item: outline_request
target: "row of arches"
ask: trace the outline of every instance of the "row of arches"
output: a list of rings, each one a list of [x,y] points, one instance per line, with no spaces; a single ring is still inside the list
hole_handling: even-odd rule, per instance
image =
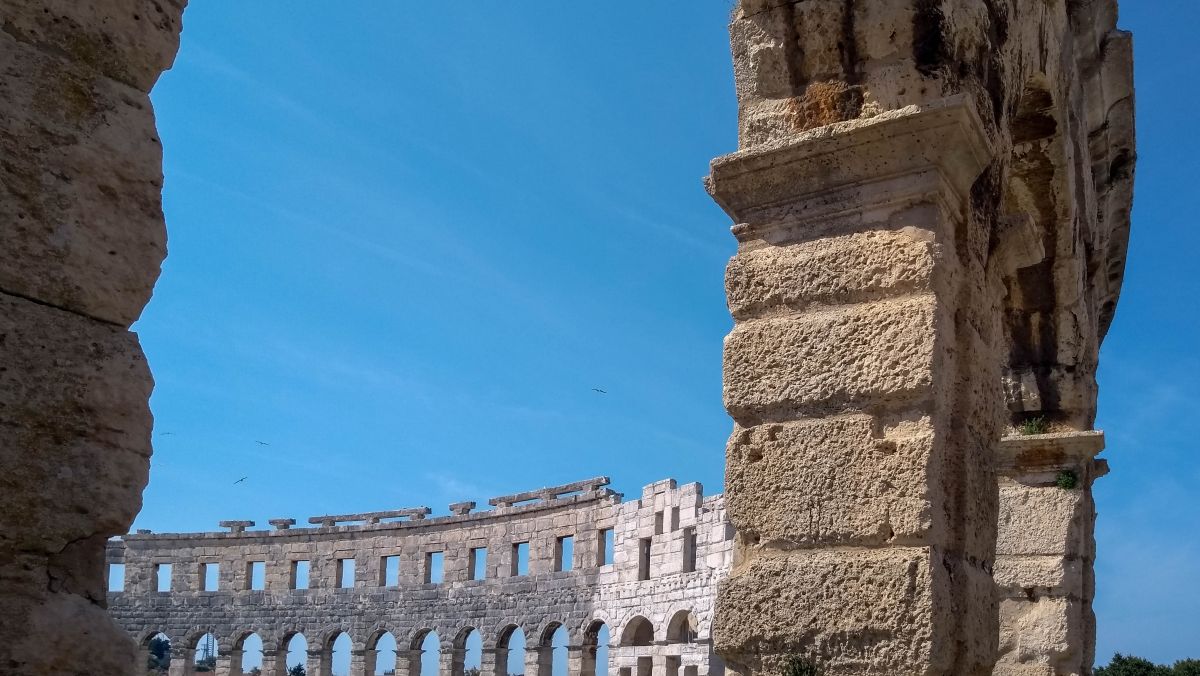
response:
[[[550,621],[529,637],[523,628],[513,623],[504,627],[488,642],[478,628],[464,627],[448,641],[431,628],[417,630],[401,642],[391,632],[380,628],[358,643],[346,631],[330,630],[313,640],[300,631],[285,631],[275,640],[265,639],[257,631],[242,631],[223,640],[211,632],[194,632],[176,645],[162,631],[147,632],[141,640],[144,661],[150,671],[170,672],[171,676],[215,672],[237,676],[249,675],[282,676],[479,676],[596,676],[610,673],[609,647],[655,646],[655,626],[643,616],[634,616],[624,623],[616,643],[607,623],[597,618],[587,624],[574,642],[566,624]],[[664,642],[686,644],[697,641],[698,621],[692,611],[679,611],[667,623]]]

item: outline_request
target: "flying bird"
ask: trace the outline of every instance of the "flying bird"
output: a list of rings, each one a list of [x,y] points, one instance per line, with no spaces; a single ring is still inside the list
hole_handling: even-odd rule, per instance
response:
[[[257,440],[256,439],[256,443],[260,445],[267,446],[271,445],[269,443]]]
[[[597,388],[591,388],[594,392],[602,394],[608,394],[605,390]]]
[[[238,484],[248,479],[248,476],[245,476],[234,482],[234,485]]]

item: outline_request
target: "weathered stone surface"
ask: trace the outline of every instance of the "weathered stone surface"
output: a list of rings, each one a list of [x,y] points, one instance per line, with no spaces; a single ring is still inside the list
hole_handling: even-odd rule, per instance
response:
[[[1078,620],[1080,614],[1069,607],[1079,602],[1064,598],[1044,598],[1036,601],[1022,600],[1004,600],[1001,605],[1000,659],[997,673],[1023,673],[1002,670],[1013,665],[1032,669],[1043,668],[1047,674],[1083,673],[1082,656],[1085,639],[1083,635],[1084,627]]]
[[[1045,555],[1074,556],[1085,554],[1080,548],[1087,504],[1083,491],[1061,489],[1053,487],[1030,487],[1011,482],[1004,482],[1000,487],[1000,521],[997,544],[997,555]]]
[[[137,512],[148,469],[151,422],[148,400],[152,382],[135,335],[126,330],[147,303],[166,248],[161,203],[161,153],[147,92],[163,69],[169,66],[177,47],[183,0],[133,1],[9,0],[0,11],[0,277],[0,523],[0,672],[26,676],[131,673],[136,649],[104,614],[104,550],[106,537],[125,531]]]
[[[890,404],[903,405],[926,398],[933,383],[934,345],[938,335],[933,296],[924,295],[813,311],[804,314],[738,323],[725,343],[725,404],[734,419],[749,421],[772,417],[775,410],[840,410]]]
[[[0,121],[0,236],[8,253],[0,259],[0,291],[26,297],[125,327],[137,319],[150,296],[165,254],[166,235],[161,204],[162,152],[147,94],[96,74],[87,67],[18,41],[0,31],[0,97],[8,106]]]
[[[148,403],[153,382],[136,336],[126,330],[26,300],[0,294],[0,448],[6,472],[0,473],[0,510],[7,522],[0,536],[0,543],[21,550],[59,551],[70,542],[97,534],[108,535],[123,532],[140,508],[140,492],[147,478],[152,420]],[[47,490],[30,491],[29,487],[42,487]]]
[[[817,544],[878,545],[893,542],[945,541],[946,533],[933,534],[935,501],[928,493],[937,490],[929,476],[933,436],[921,423],[910,423],[890,435],[876,434],[874,419],[859,415],[777,424],[766,424],[750,429],[736,429],[729,443],[726,481],[729,492],[727,507],[733,520],[745,523],[741,535],[787,548]]]
[[[897,674],[923,673],[936,654],[934,641],[943,640],[935,614],[948,612],[948,599],[933,597],[943,587],[932,579],[947,572],[940,564],[933,564],[930,552],[924,548],[885,548],[797,552],[789,556],[763,556],[737,568],[719,590],[715,632],[720,635],[722,648],[743,655],[762,655],[761,661],[745,664],[755,672],[778,673],[786,656],[773,645],[780,641],[798,654],[813,656],[831,676],[866,673]],[[769,635],[760,630],[765,625],[774,628]]]
[[[170,68],[178,51],[182,15],[187,0],[123,0],[119,1],[37,0],[6,0],[4,10],[4,32],[47,52],[61,55],[80,66],[143,91],[149,91],[162,72]]]
[[[1042,555],[1010,556],[998,555],[994,571],[995,582],[1003,594],[1014,597],[1028,596],[1031,591],[1040,594],[1066,596],[1072,594],[1078,595],[1082,594],[1084,562],[1076,559],[1067,559],[1060,555]]]
[[[739,320],[805,310],[836,302],[862,302],[900,294],[932,291],[931,276],[939,250],[930,232],[911,227],[896,230],[873,230],[778,247],[769,247],[741,252],[730,261],[726,275],[726,290],[731,313]]]
[[[1115,1],[1099,0],[1069,9],[1063,3],[969,2],[778,2],[742,0],[733,13],[731,36],[739,109],[739,150],[713,162],[708,190],[733,219],[740,249],[727,270],[727,294],[736,324],[725,344],[725,405],[737,423],[727,453],[728,501],[743,568],[770,561],[781,579],[792,574],[785,562],[847,545],[946,544],[946,562],[958,575],[919,581],[912,595],[927,594],[939,611],[928,622],[946,636],[905,668],[847,667],[849,673],[987,674],[993,670],[997,615],[991,564],[1001,552],[1006,596],[1018,591],[1057,595],[1083,579],[1080,643],[1088,643],[1091,480],[1104,470],[1098,463],[1012,469],[1017,461],[999,448],[1005,425],[1041,416],[1063,431],[1089,430],[1095,411],[1095,367],[1124,264],[1133,151],[1128,40],[1115,30]],[[718,649],[739,672],[768,670],[803,643],[779,618],[765,618],[750,595],[721,595],[718,614],[737,617],[714,632]],[[927,452],[881,454],[864,440],[884,440],[890,420],[928,420]],[[930,528],[895,529],[895,543],[883,538],[893,514],[929,513]],[[1089,670],[1086,644],[1078,661],[1020,660],[1075,674]],[[818,660],[833,664],[862,651],[865,641],[851,639]],[[825,436],[814,431],[860,416],[865,430]],[[899,224],[896,216],[919,206],[924,221]],[[904,509],[910,495],[920,495],[927,510]],[[1005,494],[998,491],[993,466],[1005,474]],[[1052,487],[1077,475],[1078,490]],[[736,571],[726,589],[744,589]],[[778,584],[809,585],[802,575]],[[1031,650],[1054,650],[1030,637]],[[1028,631],[1053,631],[1035,621]]]
[[[0,637],[12,637],[0,646],[0,672],[36,675],[86,673],[84,664],[103,673],[123,673],[133,650],[104,615],[103,552],[106,537],[124,530],[136,515],[148,473],[151,419],[148,403],[152,380],[135,336],[124,329],[20,298],[0,294],[0,465],[0,509],[5,525],[0,531]],[[73,645],[65,651],[44,650],[51,636]]]

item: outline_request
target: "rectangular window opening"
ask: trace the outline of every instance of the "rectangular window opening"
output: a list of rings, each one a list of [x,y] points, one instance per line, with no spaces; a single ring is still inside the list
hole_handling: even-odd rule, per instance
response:
[[[651,547],[652,542],[652,538],[643,538],[639,540],[639,580],[650,580],[650,575]]]
[[[684,529],[683,553],[683,572],[689,573],[696,571],[697,557],[697,536],[695,527],[689,527]]]
[[[554,570],[560,572],[571,571],[573,568],[573,536],[563,536],[557,538],[555,544],[555,565]]]
[[[614,561],[614,530],[610,528],[599,530],[598,545],[598,566],[611,565]]]
[[[171,592],[172,564],[168,563],[155,564],[154,572],[155,580],[155,586],[158,592]]]
[[[261,590],[265,589],[265,561],[252,561],[247,563],[247,568],[246,577],[248,590]]]
[[[487,548],[483,547],[470,549],[469,564],[469,579],[474,580],[482,580],[486,578],[487,553]]]
[[[674,531],[678,529],[680,525],[680,511],[679,507],[673,507],[671,511],[670,526],[670,530]]]
[[[125,585],[125,565],[121,563],[113,563],[108,566],[107,592],[123,592]]]
[[[516,576],[523,576],[528,574],[529,554],[529,542],[513,543],[511,566],[511,575]]]
[[[306,560],[299,560],[291,562],[290,589],[303,590],[309,588],[309,580],[310,562]]]
[[[217,591],[219,584],[219,563],[201,563],[200,582],[201,586],[200,591]]]
[[[662,511],[660,511],[655,513],[655,519],[654,534],[659,535],[663,534],[664,530],[664,515]]]
[[[389,587],[394,587],[399,585],[399,555],[383,556],[380,563],[380,586]]]
[[[337,559],[337,572],[338,588],[353,588],[355,585],[355,559]]]
[[[424,583],[428,584],[439,584],[443,582],[443,552],[438,551],[436,552],[426,552]]]

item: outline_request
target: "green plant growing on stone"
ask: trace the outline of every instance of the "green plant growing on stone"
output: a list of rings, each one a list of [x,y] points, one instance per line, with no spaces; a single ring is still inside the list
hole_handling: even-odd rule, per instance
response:
[[[813,661],[798,655],[794,654],[787,656],[782,672],[781,676],[821,676],[821,671]]]
[[[1049,429],[1049,425],[1044,416],[1029,418],[1020,423],[1018,430],[1021,435],[1038,435],[1047,433]]]
[[[1076,488],[1078,484],[1078,476],[1073,470],[1062,470],[1056,475],[1055,484],[1058,488],[1068,490]]]

